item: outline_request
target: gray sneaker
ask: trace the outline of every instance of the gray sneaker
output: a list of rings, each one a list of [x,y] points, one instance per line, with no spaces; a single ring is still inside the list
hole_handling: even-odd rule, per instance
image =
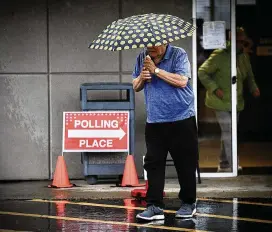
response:
[[[153,205],[149,206],[148,205],[147,209],[146,209],[141,213],[137,214],[136,218],[150,221],[155,220],[163,220],[165,218],[164,215],[163,209],[160,208]]]
[[[178,218],[189,218],[193,217],[196,212],[196,203],[190,204],[183,203],[181,207],[176,213],[175,217]]]

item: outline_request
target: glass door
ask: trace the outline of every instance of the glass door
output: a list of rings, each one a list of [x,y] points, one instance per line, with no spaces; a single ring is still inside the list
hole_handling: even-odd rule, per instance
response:
[[[193,85],[196,98],[195,102],[196,106],[199,136],[199,163],[202,177],[224,177],[237,176],[238,165],[237,158],[237,115],[237,110],[240,106],[237,103],[237,86],[238,79],[238,85],[241,85],[239,75],[237,79],[236,60],[236,56],[242,48],[243,37],[236,37],[236,21],[235,16],[236,0],[193,0],[193,17],[197,32],[194,36],[193,43]]]

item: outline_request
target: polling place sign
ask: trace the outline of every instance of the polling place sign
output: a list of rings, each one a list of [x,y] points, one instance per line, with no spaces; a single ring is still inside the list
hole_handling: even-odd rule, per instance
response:
[[[127,152],[129,149],[129,111],[82,111],[78,112],[63,112],[63,152]]]

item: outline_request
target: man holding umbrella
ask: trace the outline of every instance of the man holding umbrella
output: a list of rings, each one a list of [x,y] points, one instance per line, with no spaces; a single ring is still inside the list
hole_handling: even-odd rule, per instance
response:
[[[133,74],[133,86],[136,92],[138,92],[144,89],[147,114],[147,119],[145,131],[145,135],[147,151],[144,167],[147,172],[148,181],[149,185],[147,193],[147,209],[143,212],[137,215],[137,218],[148,220],[164,219],[163,209],[163,193],[165,178],[165,168],[168,151],[173,159],[178,176],[179,183],[181,187],[179,197],[182,202],[181,208],[176,212],[176,217],[183,218],[192,217],[196,211],[196,178],[195,174],[197,162],[198,148],[197,130],[194,107],[194,98],[193,91],[188,81],[191,72],[190,65],[186,52],[182,49],[168,44],[166,45],[154,46],[148,48],[140,53],[137,60]]]
[[[181,218],[188,218],[193,216],[196,211],[196,170],[198,159],[198,146],[197,131],[194,107],[194,97],[192,88],[188,81],[191,75],[190,64],[186,53],[182,48],[174,47],[169,43],[192,35],[195,28],[189,23],[175,16],[162,14],[152,14],[137,15],[115,21],[106,28],[90,46],[89,48],[113,51],[118,51],[137,48],[144,48],[142,52],[138,55],[133,74],[133,86],[136,92],[138,92],[144,89],[147,114],[147,118],[145,135],[147,150],[144,167],[147,172],[148,182],[149,186],[147,192],[147,209],[143,212],[137,215],[137,218],[148,220],[164,219],[163,206],[163,193],[165,178],[165,170],[167,154],[170,153],[173,159],[175,167],[177,171],[179,183],[181,187],[179,197],[182,203],[180,209],[176,212],[176,217]]]

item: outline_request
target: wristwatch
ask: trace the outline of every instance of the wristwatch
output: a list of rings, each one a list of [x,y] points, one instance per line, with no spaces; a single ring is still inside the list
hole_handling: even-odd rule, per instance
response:
[[[159,68],[155,68],[154,73],[157,74],[161,71],[160,70]]]

